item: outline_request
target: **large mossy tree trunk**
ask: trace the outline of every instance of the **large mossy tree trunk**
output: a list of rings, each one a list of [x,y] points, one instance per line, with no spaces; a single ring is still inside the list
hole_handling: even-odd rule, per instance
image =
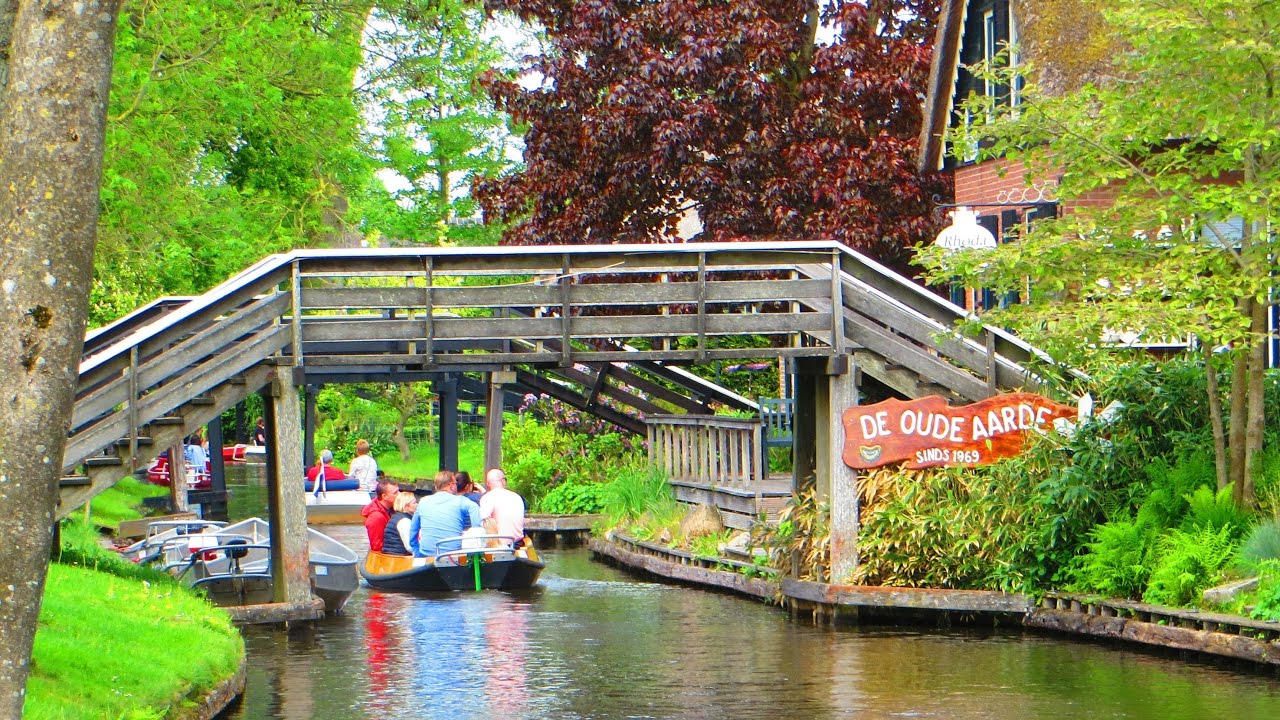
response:
[[[113,42],[120,0],[19,0],[12,15],[13,0],[0,0],[0,40],[7,38],[7,82],[0,100],[0,307],[0,549],[0,717],[20,718],[52,540],[58,483],[78,373],[92,272],[105,121],[111,75]]]

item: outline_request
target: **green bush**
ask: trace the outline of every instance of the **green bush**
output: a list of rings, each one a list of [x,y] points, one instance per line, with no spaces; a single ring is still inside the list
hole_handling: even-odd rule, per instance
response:
[[[566,482],[557,486],[543,497],[539,505],[539,511],[546,513],[564,515],[591,514],[600,512],[604,505],[605,485],[598,483],[587,483],[583,484]]]
[[[1173,529],[1158,542],[1158,558],[1142,600],[1150,603],[1175,606],[1187,605],[1198,601],[1203,590],[1219,581],[1223,570],[1234,556],[1237,545],[1233,530],[1229,525],[1216,529],[1205,526],[1191,532]]]

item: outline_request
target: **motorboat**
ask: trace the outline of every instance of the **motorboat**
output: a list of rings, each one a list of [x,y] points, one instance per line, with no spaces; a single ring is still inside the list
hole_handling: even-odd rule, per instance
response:
[[[183,520],[152,523],[146,537],[123,551],[134,562],[152,562],[192,587],[203,591],[213,603],[224,606],[239,606],[274,602],[274,587],[271,565],[270,525],[267,521],[254,517],[232,524],[199,520]],[[358,586],[358,557],[354,551],[327,535],[308,527],[310,576],[313,593],[324,601],[326,613],[339,613]]]
[[[509,537],[497,535],[476,535],[447,538],[437,543],[434,557],[418,557],[390,555],[375,551],[369,551],[360,572],[369,586],[378,590],[434,592],[492,589],[501,590],[525,590],[536,584],[544,566],[531,544],[514,547]],[[459,549],[445,550],[456,545],[462,545]]]
[[[204,468],[199,468],[189,463],[184,463],[184,476],[189,490],[206,490],[211,488],[212,484],[210,468],[206,461]],[[168,487],[170,483],[170,473],[168,451],[163,451],[147,469],[146,474],[146,480],[150,483]]]
[[[363,522],[361,511],[371,500],[372,495],[369,491],[354,489],[324,491],[317,493],[308,491],[305,498],[307,513],[308,524],[359,524]]]
[[[224,462],[245,462],[245,453],[250,446],[243,444],[237,444],[233,446],[224,446],[221,450]]]

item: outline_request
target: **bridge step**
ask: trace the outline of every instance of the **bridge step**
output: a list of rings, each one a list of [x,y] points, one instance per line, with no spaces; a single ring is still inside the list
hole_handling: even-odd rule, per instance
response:
[[[193,406],[212,406],[217,402],[212,396],[198,396],[190,398],[186,403]]]
[[[154,439],[147,436],[139,436],[136,438],[138,447],[148,447],[154,445]],[[115,441],[115,446],[122,448],[126,448],[130,446],[130,438],[122,438]]]
[[[59,479],[59,488],[63,488],[84,487],[93,484],[90,477],[77,475],[75,476],[65,476]]]
[[[84,465],[91,468],[98,467],[111,467],[123,465],[123,461],[120,457],[103,456],[85,458]]]
[[[150,425],[161,426],[179,426],[183,424],[184,420],[181,416],[162,416],[151,421]]]

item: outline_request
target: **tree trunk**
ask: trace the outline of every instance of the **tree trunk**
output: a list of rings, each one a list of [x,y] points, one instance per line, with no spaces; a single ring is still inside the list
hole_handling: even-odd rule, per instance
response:
[[[119,0],[21,0],[13,17],[6,87],[0,107],[0,244],[0,547],[5,548],[0,568],[0,717],[20,717],[53,534],[53,516],[84,335],[94,251],[105,122],[111,74],[113,40]],[[8,27],[0,26],[0,38],[10,36]],[[0,12],[12,4],[0,0]]]
[[[1213,351],[1208,345],[1202,345],[1206,377],[1208,401],[1214,442],[1214,453],[1217,487],[1219,491],[1228,486],[1230,480],[1228,472],[1228,461],[1221,392],[1218,381],[1217,370],[1213,362]]]
[[[17,10],[17,0],[0,0],[0,92],[5,88],[8,72],[8,66],[13,25]]]
[[[1229,454],[1228,472],[1235,500],[1239,503],[1242,498],[1245,451],[1245,437],[1247,425],[1248,353],[1243,349],[1238,348],[1235,352],[1231,381],[1228,442]],[[1241,313],[1248,315],[1248,300],[1241,301]]]
[[[1263,448],[1265,423],[1266,323],[1267,304],[1254,301],[1252,305],[1251,320],[1251,334],[1253,343],[1248,356],[1248,414],[1245,443],[1244,468],[1238,502],[1239,506],[1252,509],[1256,506],[1256,480],[1261,471],[1261,456]]]

